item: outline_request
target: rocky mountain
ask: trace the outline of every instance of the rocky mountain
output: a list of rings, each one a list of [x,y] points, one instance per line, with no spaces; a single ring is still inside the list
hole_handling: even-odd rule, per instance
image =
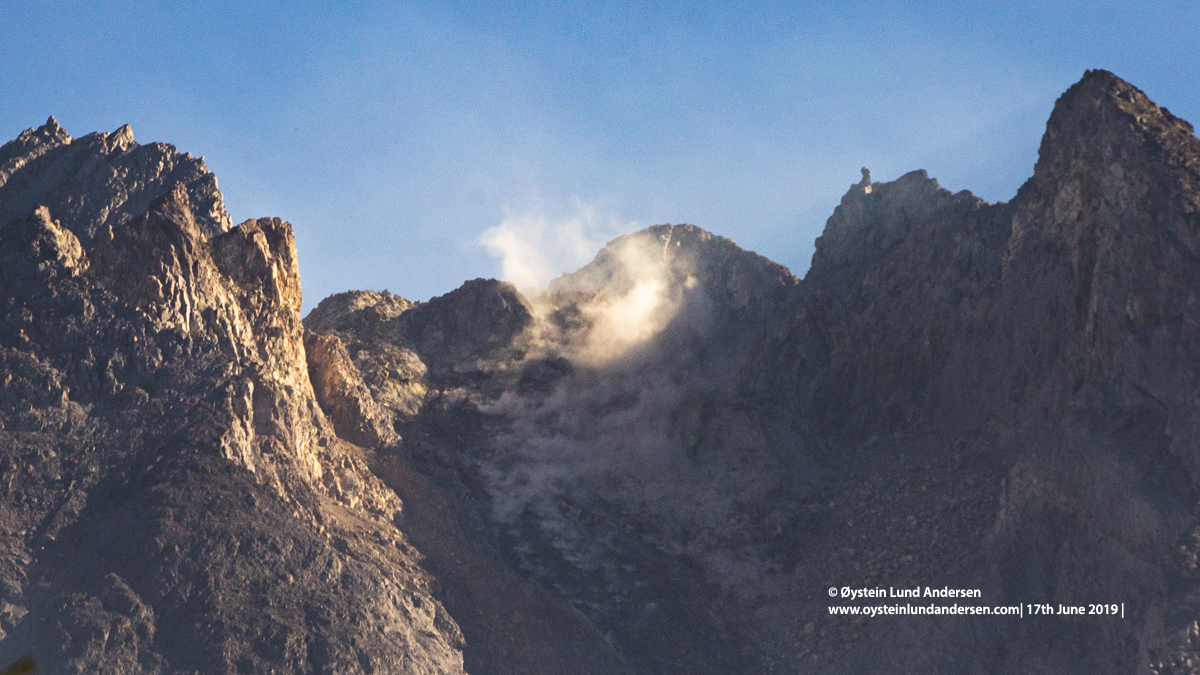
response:
[[[882,184],[863,174],[828,220],[806,278],[692,225],[661,225],[611,241],[590,264],[529,296],[502,282],[479,279],[425,303],[367,290],[334,294],[300,321],[300,283],[290,226],[275,218],[232,225],[204,162],[161,144],[138,146],[128,128],[73,139],[52,120],[0,148],[0,662],[31,653],[47,672],[186,673],[234,672],[575,673],[1194,673],[1200,660],[1200,332],[1200,143],[1190,126],[1111,73],[1090,70],[1055,103],[1032,177],[1007,204],[947,191],[920,170]],[[981,599],[912,599],[914,605],[1023,606],[1021,616],[835,616],[829,608],[909,602],[830,598],[830,588],[978,588]],[[1120,615],[1032,616],[1034,606],[1120,605]]]
[[[291,227],[277,219],[252,220],[232,228],[204,163],[164,145],[137,146],[128,129],[72,139],[52,120],[0,149],[6,161],[0,199],[6,212],[30,207],[0,228],[0,456],[3,468],[0,565],[0,661],[29,651],[47,672],[462,672],[461,633],[431,592],[436,581],[420,569],[419,556],[392,522],[402,505],[369,471],[362,450],[341,440],[317,404],[305,358],[298,272]]]

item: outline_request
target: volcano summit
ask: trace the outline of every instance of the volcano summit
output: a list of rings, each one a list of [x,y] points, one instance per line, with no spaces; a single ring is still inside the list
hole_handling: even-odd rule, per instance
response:
[[[588,265],[528,297],[505,282],[477,279],[426,303],[368,290],[334,294],[301,320],[300,278],[291,226],[274,217],[233,225],[205,163],[164,144],[138,145],[129,127],[74,139],[52,119],[0,148],[0,664],[30,653],[47,672],[216,673],[726,674],[731,673],[1192,673],[1200,654],[1200,143],[1192,128],[1112,73],[1090,70],[1055,103],[1032,176],[1009,203],[946,191],[922,171],[852,185],[828,221],[805,278],[694,225],[660,225],[610,241]],[[842,597],[841,589],[922,589],[920,598]],[[986,606],[987,613],[880,611],[903,601],[918,607]],[[1106,609],[1081,615],[1036,615],[1042,605]]]

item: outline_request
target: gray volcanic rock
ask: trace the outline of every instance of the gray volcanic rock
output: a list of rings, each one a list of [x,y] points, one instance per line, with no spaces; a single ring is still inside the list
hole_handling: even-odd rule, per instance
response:
[[[810,488],[798,472],[807,460],[796,450],[804,442],[760,404],[747,410],[735,376],[751,357],[739,335],[770,317],[798,281],[785,269],[691,225],[661,226],[613,241],[582,271],[555,281],[547,295],[527,301],[506,284],[476,280],[444,296],[390,313],[390,297],[346,294],[329,298],[305,320],[312,331],[328,331],[371,353],[400,348],[433,365],[425,375],[431,398],[421,412],[398,425],[404,440],[399,453],[444,490],[468,536],[456,542],[414,520],[402,525],[438,567],[448,605],[466,634],[468,669],[503,673],[488,645],[509,629],[505,615],[473,617],[497,591],[480,589],[479,577],[521,576],[562,599],[538,599],[530,610],[545,617],[566,601],[583,615],[552,630],[523,633],[534,653],[559,652],[554,661],[523,662],[514,672],[617,672],[618,667],[640,672],[756,672],[760,665],[740,632],[750,620],[744,604],[771,571],[788,564],[787,544],[807,527],[799,505]],[[493,558],[470,574],[447,568],[445,549]],[[410,480],[393,472],[388,482],[412,505]],[[571,657],[554,644],[592,644]],[[451,596],[469,593],[477,602],[463,606]]]
[[[430,393],[426,377],[428,368],[412,350],[402,346],[404,339],[394,319],[417,304],[386,292],[352,291],[327,297],[305,319],[306,328],[317,333],[339,337],[376,402],[387,410],[393,421],[411,419],[420,411]]]
[[[487,434],[474,403],[463,399],[481,390],[501,391],[512,381],[511,361],[521,358],[520,339],[532,320],[529,304],[510,285],[490,280],[473,280],[456,290],[425,303],[413,303],[387,293],[354,291],[327,297],[305,318],[310,343],[332,339],[345,346],[371,397],[390,413],[404,439],[397,452],[381,452],[372,468],[407,504],[399,525],[425,555],[423,566],[437,576],[441,599],[463,630],[465,668],[474,675],[544,673],[614,674],[627,672],[625,664],[601,631],[567,602],[519,576],[503,559],[493,540],[481,506],[476,463],[463,452],[464,445]],[[325,368],[320,351],[309,351],[309,364],[317,382]]]
[[[86,245],[108,229],[114,229],[145,212],[152,201],[181,185],[187,193],[197,225],[209,237],[231,229],[232,225],[218,190],[215,176],[208,171],[202,159],[178,153],[173,146],[161,143],[141,145],[134,141],[132,130],[126,125],[109,134],[93,133],[74,140],[52,116],[41,128],[26,130],[16,139],[0,147],[0,228],[31,213],[37,205],[44,205]]]
[[[964,192],[952,196],[918,173],[888,184],[852,187],[828,224],[784,337],[765,342],[756,385],[770,392],[799,386],[794,415],[815,422],[823,437],[843,449],[830,473],[831,522],[855,522],[855,534],[829,537],[850,552],[820,566],[828,577],[862,579],[869,585],[906,587],[951,579],[982,590],[990,605],[1125,603],[1125,619],[885,620],[876,631],[825,618],[830,639],[810,641],[818,662],[833,661],[847,672],[891,672],[898,667],[957,672],[985,667],[992,672],[1177,672],[1196,649],[1188,631],[1196,617],[1196,576],[1178,561],[1196,527],[1194,473],[1195,426],[1196,338],[1188,316],[1196,304],[1196,172],[1200,165],[1200,146],[1187,125],[1108,72],[1091,71],[1056,103],[1033,177],[1010,204],[985,205]],[[909,558],[889,571],[886,559],[903,550]],[[919,481],[920,494],[896,480]],[[907,524],[886,511],[913,514]],[[806,601],[823,604],[819,587]]]
[[[419,558],[393,523],[400,501],[371,474],[360,451],[339,439],[316,403],[305,362],[298,273],[291,227],[277,219],[249,221],[231,230],[192,206],[192,190],[199,184],[161,175],[164,191],[135,217],[116,217],[153,188],[136,182],[106,187],[83,202],[118,204],[105,220],[86,220],[87,210],[69,211],[67,224],[43,205],[0,229],[0,456],[4,478],[0,486],[0,662],[30,652],[48,672],[462,672],[461,634],[431,593],[432,579],[417,566]],[[9,211],[57,195],[38,193],[64,175],[75,191],[89,188],[84,168],[103,165],[115,141],[96,138],[80,146],[51,125],[3,147],[14,177],[36,169],[23,194],[12,177],[0,191],[0,204]]]
[[[988,204],[966,192],[951,194],[921,171],[890,182],[852,185],[826,226],[805,280],[692,226],[660,226],[611,242],[588,267],[558,280],[488,342],[486,321],[421,341],[413,308],[360,330],[429,364],[426,406],[402,423],[399,454],[450,491],[476,550],[491,550],[509,569],[570,603],[605,634],[633,672],[1179,672],[1196,650],[1195,390],[1198,371],[1190,311],[1195,307],[1199,147],[1190,127],[1108,72],[1091,71],[1058,101],[1033,176],[1011,203]],[[986,605],[1125,603],[1125,618],[887,617],[869,620],[829,616],[828,586],[978,588]],[[472,315],[474,304],[449,295],[440,314]]]
[[[512,358],[508,351],[514,339],[520,335],[531,322],[532,316],[527,303],[512,284],[476,278],[450,293],[436,298],[396,317],[397,328],[411,346],[431,368],[456,381],[488,368],[487,362]]]
[[[319,335],[306,331],[304,342],[310,377],[317,401],[330,419],[339,436],[365,447],[376,447],[392,445],[399,440],[393,428],[393,416],[376,402],[340,340],[334,335]]]

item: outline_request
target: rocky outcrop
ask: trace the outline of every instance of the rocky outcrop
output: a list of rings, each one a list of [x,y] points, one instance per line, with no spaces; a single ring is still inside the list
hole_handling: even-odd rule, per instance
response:
[[[392,523],[401,503],[368,469],[362,451],[341,441],[316,402],[305,360],[299,279],[291,227],[275,218],[229,227],[211,177],[200,163],[163,146],[136,147],[128,130],[73,140],[52,123],[0,148],[5,163],[0,210],[21,215],[0,225],[0,458],[4,466],[0,515],[1,662],[31,651],[48,672],[421,672],[462,673],[461,634],[431,592],[432,578],[418,568],[419,557]]]
[[[509,351],[513,342],[531,322],[532,317],[527,303],[511,284],[482,279],[467,282],[451,293],[431,300],[397,317],[397,329],[411,346],[434,371],[456,381],[489,368],[489,363],[514,357]]]
[[[306,327],[315,334],[337,336],[353,360],[355,368],[375,401],[386,410],[393,421],[414,419],[432,393],[426,379],[428,368],[418,355],[408,347],[395,319],[418,304],[387,293],[352,291],[331,296],[323,300],[305,319]]]
[[[1200,163],[1200,147],[1187,125],[1108,72],[1091,71],[1059,100],[1049,122],[1034,175],[1009,204],[984,204],[967,193],[949,194],[922,174],[908,174],[892,184],[854,185],[830,220],[785,331],[764,345],[757,385],[770,392],[798,386],[794,415],[814,421],[823,438],[844,449],[831,476],[830,522],[854,522],[861,535],[840,538],[851,551],[841,562],[878,585],[916,585],[933,576],[957,578],[1000,604],[1126,602],[1126,620],[1085,624],[1045,618],[1039,625],[993,621],[909,623],[907,634],[864,633],[851,622],[826,627],[838,639],[810,640],[814,654],[855,672],[902,667],[957,672],[974,664],[1001,672],[1169,672],[1185,661],[1195,580],[1176,560],[1194,526],[1193,408],[1172,397],[1195,389],[1195,338],[1187,316],[1195,302],[1195,175]],[[919,495],[864,489],[853,480],[878,476],[877,485],[896,485],[880,467],[890,465],[911,481],[902,464],[924,466]],[[898,571],[877,564],[878,556],[909,546],[912,558]],[[908,523],[883,514],[862,517],[878,502],[914,515]],[[836,652],[862,639],[844,658]],[[936,474],[953,466],[949,481]]]
[[[340,437],[366,447],[387,447],[400,440],[394,430],[392,415],[376,402],[342,343],[335,335],[328,336],[305,332],[305,347],[309,373],[317,399]]]
[[[137,143],[128,124],[109,134],[94,133],[73,139],[52,116],[41,128],[27,130],[0,149],[0,228],[12,220],[25,217],[39,205],[45,206],[86,245],[108,230],[117,228],[145,212],[152,201],[181,186],[188,195],[197,225],[208,237],[229,230],[232,224],[224,206],[215,176],[208,171],[202,159],[178,153],[173,146],[162,143],[143,145]]]

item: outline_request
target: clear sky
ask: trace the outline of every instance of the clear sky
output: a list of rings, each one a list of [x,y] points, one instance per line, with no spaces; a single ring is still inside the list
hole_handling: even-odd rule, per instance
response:
[[[480,237],[505,222],[507,232],[529,231],[533,246],[558,252],[547,263],[554,273],[576,268],[604,239],[656,223],[694,223],[804,273],[825,220],[864,165],[881,181],[922,167],[952,191],[969,189],[989,201],[1009,199],[1031,172],[1043,126],[1057,96],[1091,67],[1111,69],[1187,120],[1200,123],[1200,3],[1190,2],[765,2],[759,3],[313,2],[77,2],[4,0],[0,10],[0,133],[6,140],[54,115],[75,136],[131,124],[139,142],[166,141],[205,159],[219,179],[233,221],[279,215],[296,227],[307,310],[327,294],[348,289],[385,289],[419,301],[449,291],[468,278],[497,275],[499,267]],[[547,237],[570,231],[586,245],[558,246]]]

